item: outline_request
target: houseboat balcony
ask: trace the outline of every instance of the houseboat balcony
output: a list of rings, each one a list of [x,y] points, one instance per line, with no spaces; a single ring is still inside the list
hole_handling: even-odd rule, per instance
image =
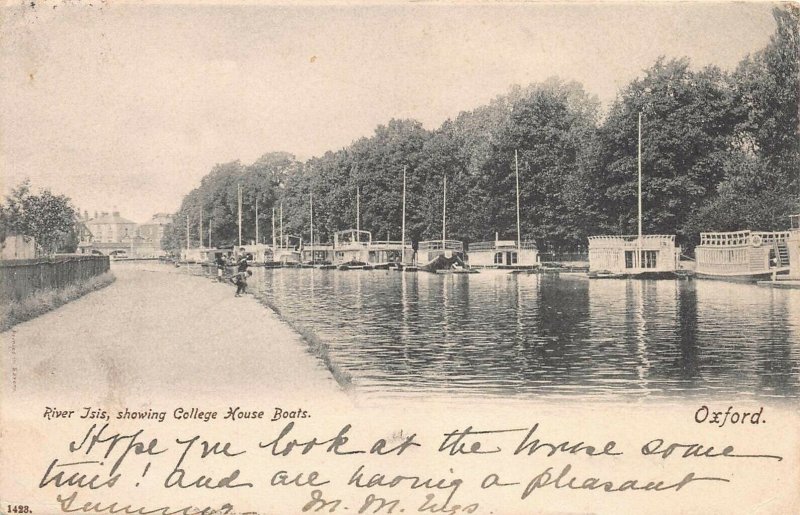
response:
[[[768,278],[774,274],[788,272],[790,265],[790,245],[791,231],[766,232],[743,230],[745,231],[701,233],[700,244],[695,250],[696,258],[696,273],[698,277],[751,281]]]

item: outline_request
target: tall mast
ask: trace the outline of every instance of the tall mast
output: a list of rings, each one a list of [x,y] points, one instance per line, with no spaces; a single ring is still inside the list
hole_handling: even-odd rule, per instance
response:
[[[447,186],[446,175],[445,173],[443,184],[443,208],[442,231],[442,241],[443,251],[445,250],[446,232],[446,190]]]
[[[521,241],[520,218],[520,192],[519,181],[518,158],[518,153],[515,148],[515,161],[516,183],[516,210],[517,232],[517,251],[521,253]]]
[[[356,237],[360,240],[360,236],[357,231],[360,231],[360,188],[361,187],[357,186],[357,196],[356,219],[356,227],[357,233]]]
[[[212,234],[211,228],[211,224],[209,220],[208,229],[208,247],[210,248],[212,247],[211,242],[211,232]]]
[[[638,267],[641,267],[641,256],[642,234],[642,156],[641,152],[642,140],[642,114],[640,111],[638,114],[638,226],[637,249],[637,257]]]
[[[258,201],[256,197],[255,204],[255,232],[256,244],[260,244],[259,234]]]
[[[283,221],[283,202],[281,202],[280,207],[279,215],[280,227],[280,240],[281,248],[285,247],[284,246]]]
[[[406,206],[406,166],[404,166],[403,171],[403,179],[402,202],[402,213],[401,236],[401,264],[406,260],[404,260],[405,254],[405,228]]]
[[[200,240],[199,247],[202,248],[203,246],[203,213],[201,208],[200,213],[199,232]]]
[[[273,253],[275,250],[276,241],[275,224],[275,208],[273,204],[272,211],[272,245]]]
[[[314,262],[314,239],[313,208],[313,191],[310,195],[310,241],[312,260],[312,266]]]
[[[187,212],[186,219],[186,225],[187,251],[190,247],[190,225],[189,216]]]
[[[238,243],[241,248],[242,242],[242,189],[240,184],[237,185],[238,197]]]

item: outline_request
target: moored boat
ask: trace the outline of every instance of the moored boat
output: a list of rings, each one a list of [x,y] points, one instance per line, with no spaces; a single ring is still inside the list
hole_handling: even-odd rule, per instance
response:
[[[641,278],[646,279],[675,278],[681,249],[675,246],[675,235],[636,235],[616,236],[602,235],[589,237],[589,267],[588,276],[595,279],[612,278]]]
[[[788,274],[790,268],[788,239],[791,233],[787,231],[781,232],[764,232],[746,230],[731,232],[715,232],[701,233],[700,245],[695,248],[696,263],[695,276],[699,278],[751,282],[768,279],[779,274]]]

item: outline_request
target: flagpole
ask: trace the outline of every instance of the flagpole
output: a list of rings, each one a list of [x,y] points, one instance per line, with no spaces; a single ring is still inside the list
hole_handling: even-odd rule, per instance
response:
[[[314,263],[314,236],[313,213],[313,193],[310,193],[310,238],[311,256],[312,266]]]
[[[402,203],[402,207],[401,248],[401,263],[405,263],[405,236],[406,214],[406,166],[404,166],[403,171],[403,180]]]
[[[259,228],[258,207],[258,201],[256,198],[255,203],[255,228],[256,244],[260,244],[259,233]]]
[[[638,268],[641,268],[642,225],[642,155],[641,151],[642,141],[642,113],[639,111],[638,118],[638,226],[637,249],[637,262]]]
[[[516,208],[517,230],[517,251],[521,253],[521,240],[520,217],[520,194],[519,181],[518,158],[518,153],[515,148],[515,161],[516,183]]]
[[[238,243],[241,248],[242,242],[242,192],[241,185],[239,184],[237,185],[238,195]]]
[[[442,247],[443,253],[445,249],[446,233],[446,188],[447,186],[446,175],[445,173],[443,184],[443,208],[442,231],[442,241],[443,249]]]

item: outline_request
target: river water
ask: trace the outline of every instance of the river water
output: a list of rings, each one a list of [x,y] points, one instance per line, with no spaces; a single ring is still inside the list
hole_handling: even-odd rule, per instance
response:
[[[249,289],[293,326],[327,347],[327,359],[350,376],[356,392],[373,395],[447,394],[519,396],[570,395],[617,398],[621,396],[711,395],[716,394],[764,397],[798,397],[800,393],[800,290],[777,290],[754,285],[698,280],[590,280],[580,275],[517,275],[492,270],[473,275],[441,275],[387,271],[328,271],[305,269],[255,269]]]

